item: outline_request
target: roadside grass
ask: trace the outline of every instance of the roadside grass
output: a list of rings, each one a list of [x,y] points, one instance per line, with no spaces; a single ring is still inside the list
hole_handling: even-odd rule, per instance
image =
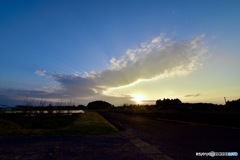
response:
[[[26,134],[28,131],[27,130],[23,128],[19,125],[13,122],[7,120],[1,119],[0,120],[0,135],[9,135],[18,134],[16,135],[22,134]]]
[[[116,133],[118,132],[117,128],[116,128],[99,114],[100,113],[94,112],[86,112],[86,113],[82,115],[79,119],[75,120],[73,123],[66,127],[62,129],[58,130],[55,130],[61,134],[67,133],[81,135],[94,135],[107,134]]]
[[[4,136],[5,135],[92,135],[113,134],[119,132],[115,127],[106,120],[99,114],[96,112],[86,112],[85,114],[68,116],[47,116],[25,117],[23,116],[17,117],[13,115],[11,118],[0,118],[0,135]]]

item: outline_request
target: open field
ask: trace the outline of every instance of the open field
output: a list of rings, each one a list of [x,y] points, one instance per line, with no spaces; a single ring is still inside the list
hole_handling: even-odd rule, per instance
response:
[[[107,134],[116,133],[117,129],[113,126],[100,115],[95,112],[86,112],[85,114],[68,116],[54,116],[50,115],[38,116],[29,116],[9,114],[7,115],[1,115],[0,120],[0,135],[92,135]]]

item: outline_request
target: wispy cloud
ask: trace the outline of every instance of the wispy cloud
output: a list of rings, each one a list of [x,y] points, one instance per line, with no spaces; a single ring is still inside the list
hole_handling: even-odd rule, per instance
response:
[[[41,77],[46,75],[46,70],[35,70],[35,72],[34,73],[39,76],[41,76]]]
[[[198,93],[196,94],[188,94],[183,97],[197,97],[201,95],[202,94]]]

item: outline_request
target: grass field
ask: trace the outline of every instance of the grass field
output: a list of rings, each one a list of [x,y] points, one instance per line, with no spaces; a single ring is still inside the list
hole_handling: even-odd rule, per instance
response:
[[[108,134],[117,133],[118,130],[113,126],[99,114],[96,112],[86,112],[85,114],[69,116],[38,116],[30,117],[32,116],[12,115],[0,115],[0,135],[93,135]]]

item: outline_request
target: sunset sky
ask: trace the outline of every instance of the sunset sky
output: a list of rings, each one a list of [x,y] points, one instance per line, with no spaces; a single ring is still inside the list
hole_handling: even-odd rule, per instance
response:
[[[142,103],[155,103],[156,99],[169,98],[178,98],[184,102],[204,102],[224,104],[224,96],[229,100],[240,99],[240,0],[234,0],[108,0],[7,0],[0,2],[0,104],[12,105],[23,104],[26,98],[36,104],[42,99],[49,102],[55,103],[60,101],[86,105],[89,101],[98,100],[104,100],[116,105]]]

